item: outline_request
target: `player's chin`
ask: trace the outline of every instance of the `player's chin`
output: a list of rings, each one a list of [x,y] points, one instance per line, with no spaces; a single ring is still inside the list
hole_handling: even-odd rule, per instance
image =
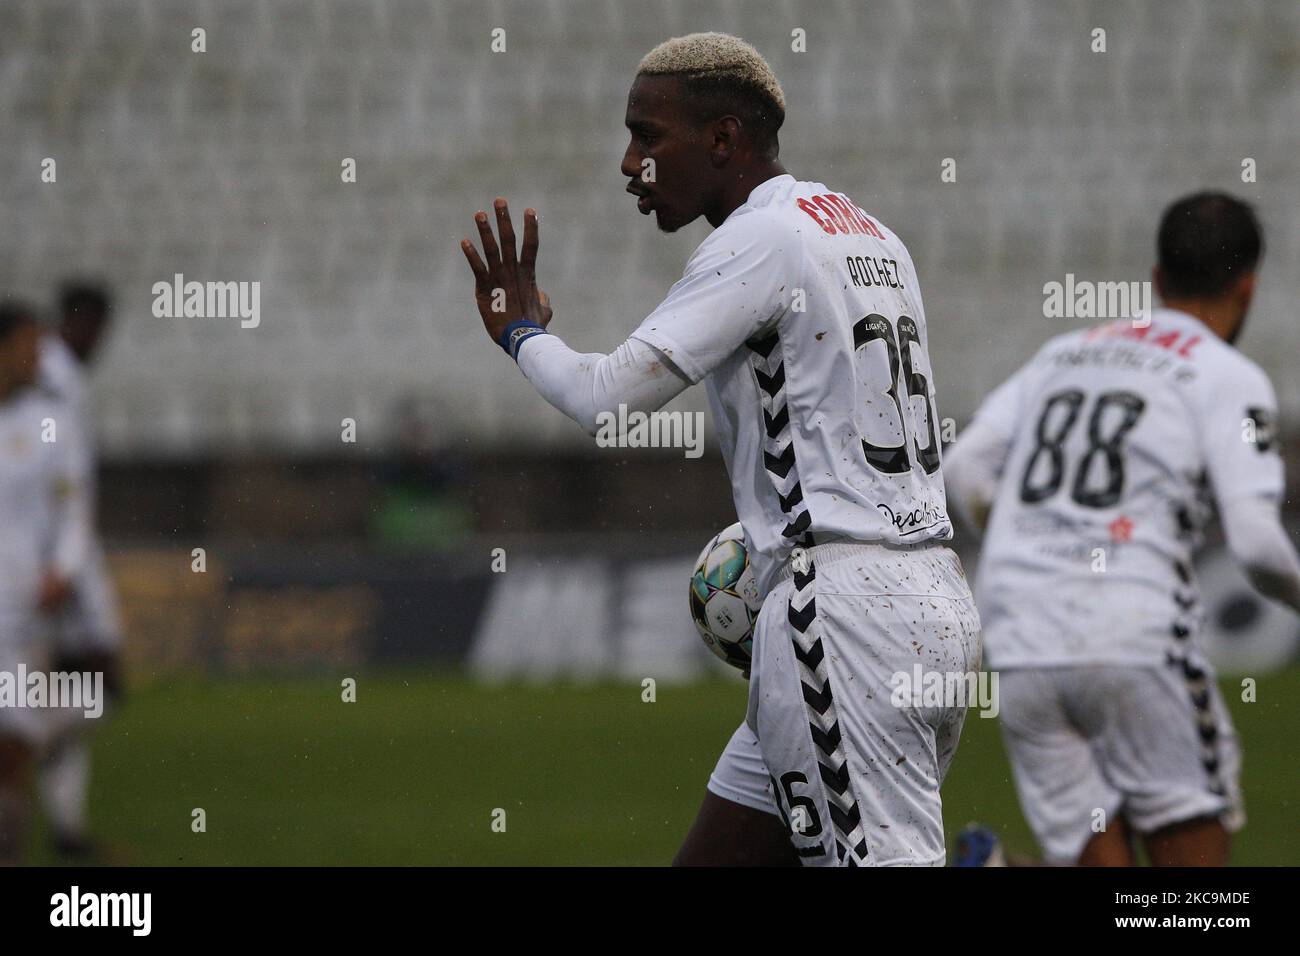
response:
[[[667,233],[672,233],[680,229],[683,224],[680,220],[672,216],[671,211],[667,211],[656,207],[653,211],[656,219],[657,228],[662,232]]]

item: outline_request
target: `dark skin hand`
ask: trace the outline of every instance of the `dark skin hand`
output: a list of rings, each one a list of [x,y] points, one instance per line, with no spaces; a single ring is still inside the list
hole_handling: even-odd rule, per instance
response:
[[[42,613],[51,614],[60,609],[72,595],[72,589],[71,582],[52,571],[47,571],[42,576],[38,598],[38,608]]]
[[[516,257],[516,238],[506,200],[498,197],[494,202],[500,245],[494,235],[485,211],[475,213],[475,222],[483,249],[482,258],[472,240],[462,239],[461,248],[475,277],[475,298],[485,329],[493,341],[498,341],[509,323],[526,319],[546,327],[553,316],[548,297],[537,287],[535,272],[539,241],[536,210],[525,209],[524,235],[521,253]]]

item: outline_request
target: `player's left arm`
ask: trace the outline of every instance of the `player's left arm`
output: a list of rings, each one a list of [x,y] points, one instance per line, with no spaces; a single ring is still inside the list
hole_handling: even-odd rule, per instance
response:
[[[1300,612],[1300,558],[1280,519],[1280,506],[1284,496],[1284,468],[1277,444],[1276,429],[1277,407],[1273,388],[1263,373],[1252,367],[1250,373],[1211,394],[1209,407],[1201,412],[1205,459],[1229,551],[1260,592]]]

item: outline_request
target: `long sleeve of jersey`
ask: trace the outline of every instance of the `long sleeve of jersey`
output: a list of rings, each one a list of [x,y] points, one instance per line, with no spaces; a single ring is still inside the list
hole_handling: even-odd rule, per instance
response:
[[[518,363],[522,372],[546,401],[582,426],[591,435],[598,433],[601,413],[616,414],[621,404],[631,411],[651,411],[659,409],[692,384],[657,348],[637,339],[628,339],[611,354],[575,352],[555,335],[533,335],[519,346]]]
[[[50,479],[50,493],[53,498],[51,511],[54,523],[50,561],[55,571],[64,578],[74,579],[79,576],[89,557],[94,537],[94,513],[89,455],[82,436],[67,419],[59,423],[57,445],[59,450]]]
[[[517,359],[521,370],[547,401],[594,435],[600,426],[595,417],[603,412],[616,412],[621,403],[630,411],[655,411],[693,383],[701,381],[746,342],[774,324],[784,312],[802,263],[797,235],[781,217],[769,214],[748,214],[729,221],[709,235],[693,253],[681,277],[623,345],[609,355],[576,353],[552,335],[533,335],[520,344]]]
[[[982,531],[986,526],[1015,433],[1015,428],[1020,416],[1021,376],[1017,373],[992,392],[981,405],[972,421],[962,432],[957,442],[945,452],[942,468],[949,507],[973,530]]]
[[[977,418],[968,425],[957,442],[948,450],[943,462],[946,495],[949,506],[972,530],[981,531],[986,526],[1010,445],[1010,441],[996,429]]]
[[[1208,471],[1230,553],[1261,592],[1300,611],[1300,559],[1280,520],[1279,512],[1284,496],[1284,469],[1276,437],[1277,401],[1270,381],[1255,365],[1241,362],[1214,389],[1208,390],[1200,410],[1201,434]]]
[[[1286,604],[1300,614],[1300,557],[1281,523],[1276,501],[1265,495],[1220,503],[1220,516],[1230,553],[1255,586],[1262,594]]]

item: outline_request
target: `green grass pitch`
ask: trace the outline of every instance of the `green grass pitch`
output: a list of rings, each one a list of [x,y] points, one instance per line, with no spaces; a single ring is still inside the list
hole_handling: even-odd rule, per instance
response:
[[[480,686],[452,674],[360,674],[357,703],[342,703],[338,678],[193,679],[140,689],[96,739],[91,813],[95,829],[114,849],[115,862],[139,864],[248,864],[656,865],[669,862],[694,815],[714,761],[743,714],[745,688],[735,681],[658,686],[656,703],[643,703],[638,683]],[[1300,706],[1300,667],[1259,679],[1257,703],[1243,703],[1238,680],[1222,684],[1245,748],[1244,784],[1249,822],[1234,846],[1234,863],[1271,865],[1300,863],[1293,801]],[[971,715],[943,796],[949,834],[974,819],[996,827],[1012,851],[1033,852],[1033,842],[1018,810],[996,722]],[[193,809],[206,812],[206,833],[191,831]],[[493,832],[493,813],[505,810],[505,832]],[[38,839],[32,861],[51,861]]]

